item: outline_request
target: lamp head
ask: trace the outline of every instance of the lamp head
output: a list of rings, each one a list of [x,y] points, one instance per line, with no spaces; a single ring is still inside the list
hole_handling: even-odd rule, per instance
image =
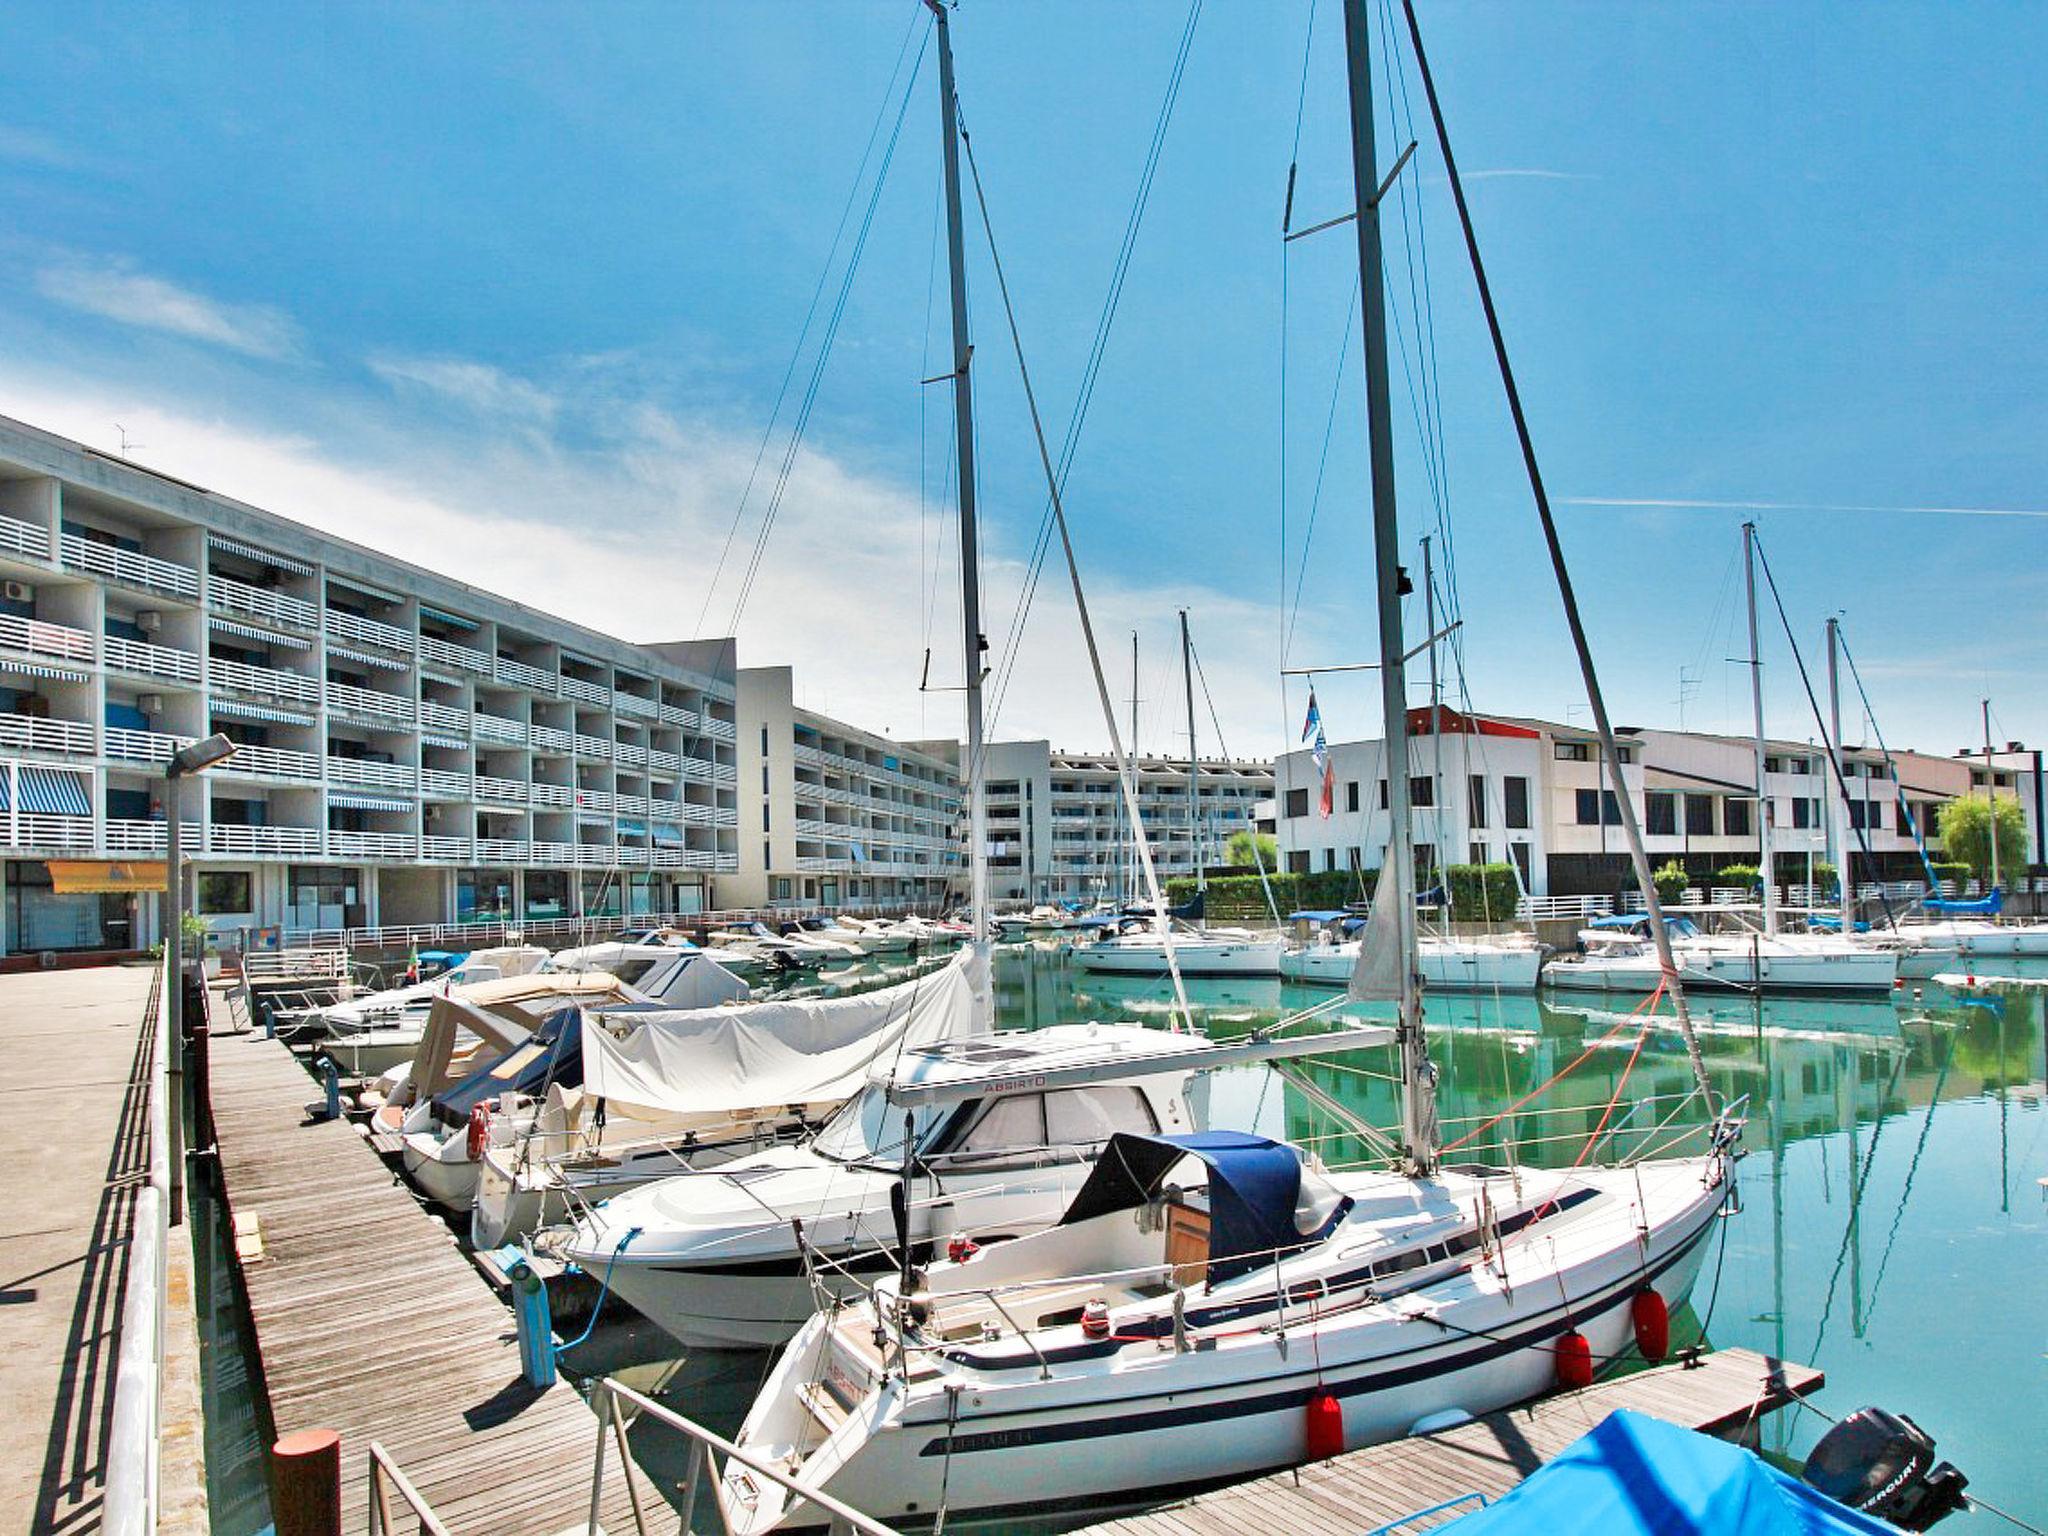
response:
[[[170,778],[182,777],[205,770],[227,759],[237,750],[237,745],[223,734],[216,733],[176,751],[170,760],[167,773]]]

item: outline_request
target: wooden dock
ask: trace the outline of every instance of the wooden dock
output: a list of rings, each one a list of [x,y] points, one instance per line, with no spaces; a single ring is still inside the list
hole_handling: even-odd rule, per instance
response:
[[[1074,1536],[1239,1536],[1243,1533],[1283,1533],[1287,1536],[1357,1536],[1462,1495],[1481,1493],[1492,1502],[1617,1409],[1628,1408],[1708,1433],[1734,1437],[1764,1415],[1824,1386],[1824,1375],[1814,1368],[1777,1361],[1748,1350],[1732,1349],[1703,1356],[1696,1366],[1669,1364],[1480,1418],[1447,1430],[1375,1446],[1088,1528]],[[1435,1522],[1404,1526],[1404,1534]]]
[[[521,1383],[511,1315],[441,1223],[422,1208],[350,1124],[312,1118],[320,1088],[280,1041],[217,1030],[210,1040],[211,1099],[225,1196],[234,1222],[261,1369],[276,1432],[328,1427],[342,1436],[344,1529],[367,1530],[369,1446],[377,1440],[453,1533],[544,1536],[586,1528],[599,1423],[582,1398],[566,1381],[538,1393]],[[613,1443],[608,1444],[601,1523],[611,1532],[634,1532],[637,1523]],[[636,1473],[642,1517],[649,1532],[674,1532],[679,1522],[661,1495]],[[401,1529],[411,1527],[396,1493],[390,1496]]]

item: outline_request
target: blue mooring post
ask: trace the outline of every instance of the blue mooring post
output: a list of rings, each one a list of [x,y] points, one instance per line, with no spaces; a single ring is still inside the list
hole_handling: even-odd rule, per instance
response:
[[[268,1040],[274,1040],[276,1036],[275,1014],[266,996],[252,1005],[261,1010],[264,1036]]]
[[[552,1386],[557,1380],[550,1305],[545,1283],[523,1259],[514,1263],[509,1273],[522,1377],[527,1384],[538,1390]]]
[[[325,1058],[323,1077],[325,1096],[325,1112],[329,1121],[341,1118],[340,1083],[337,1064],[330,1058]]]

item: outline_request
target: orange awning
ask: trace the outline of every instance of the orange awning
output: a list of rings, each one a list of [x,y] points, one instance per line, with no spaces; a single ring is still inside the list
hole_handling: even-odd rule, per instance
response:
[[[166,863],[162,861],[68,861],[50,860],[48,864],[53,892],[59,894],[161,892],[167,889]]]

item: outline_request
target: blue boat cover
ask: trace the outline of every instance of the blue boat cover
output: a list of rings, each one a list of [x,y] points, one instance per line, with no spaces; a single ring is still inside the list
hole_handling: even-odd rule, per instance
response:
[[[1466,1536],[1535,1532],[1597,1532],[1604,1536],[1675,1536],[1695,1532],[1734,1536],[1898,1536],[1895,1528],[1852,1510],[1738,1446],[1642,1414],[1620,1409],[1499,1500],[1442,1528]]]
[[[474,1106],[508,1092],[530,1095],[542,1094],[551,1083],[573,1088],[582,1084],[580,1008],[568,1007],[551,1012],[526,1040],[438,1095],[430,1102],[434,1118],[447,1126],[464,1126]]]
[[[1258,1267],[1278,1251],[1293,1251],[1321,1239],[1340,1222],[1354,1203],[1346,1196],[1317,1230],[1303,1234],[1294,1223],[1303,1167],[1297,1150],[1262,1136],[1233,1131],[1212,1131],[1183,1135],[1113,1134],[1060,1223],[1069,1224],[1141,1206],[1158,1197],[1167,1175],[1190,1154],[1207,1165],[1210,1221],[1208,1279],[1211,1284]]]
[[[1351,915],[1346,909],[1314,909],[1291,912],[1287,916],[1287,921],[1333,922]]]
[[[1981,898],[1970,900],[1948,899],[1930,896],[1922,903],[1926,911],[1948,915],[1996,916],[2002,911],[2002,887],[1994,887],[1990,894]]]

